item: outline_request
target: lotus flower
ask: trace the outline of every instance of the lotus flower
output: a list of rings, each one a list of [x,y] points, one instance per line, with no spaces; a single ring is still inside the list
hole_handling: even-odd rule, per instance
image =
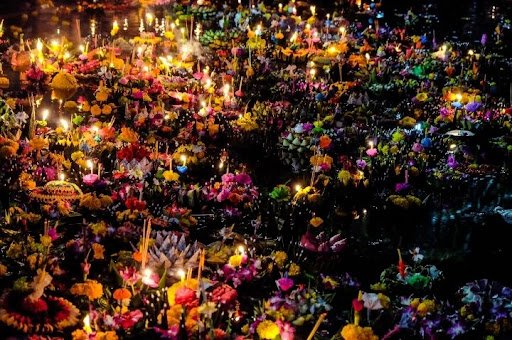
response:
[[[179,268],[186,270],[189,268],[195,268],[197,265],[199,253],[199,246],[197,242],[191,244],[187,244],[185,235],[180,235],[176,232],[168,231],[158,231],[156,234],[155,241],[149,252],[149,263],[157,267],[162,265],[167,269],[168,275],[175,276],[175,272],[168,270],[173,268],[173,270]]]

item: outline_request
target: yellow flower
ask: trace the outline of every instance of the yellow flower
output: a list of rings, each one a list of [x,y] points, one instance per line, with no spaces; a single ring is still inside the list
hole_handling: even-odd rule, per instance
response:
[[[423,301],[417,306],[417,311],[419,315],[423,317],[427,315],[429,313],[433,312],[435,308],[435,302],[432,300],[427,299]]]
[[[418,298],[416,298],[412,300],[410,304],[411,307],[415,309],[417,308],[420,303],[420,299]]]
[[[90,225],[90,228],[94,235],[97,235],[102,236],[106,235],[107,229],[105,222],[101,221],[101,222],[93,224]]]
[[[258,335],[261,339],[273,339],[277,337],[280,333],[279,327],[274,322],[267,320],[265,320],[258,324],[258,325],[256,330]]]
[[[104,246],[98,243],[93,243],[92,246],[93,254],[94,252],[93,257],[94,259],[99,260],[104,259],[104,252],[105,250]]]
[[[138,134],[131,129],[126,127],[122,127],[121,130],[121,132],[118,137],[118,140],[122,142],[131,143],[136,142],[138,139]]]
[[[369,327],[363,327],[353,324],[348,324],[342,328],[341,336],[346,340],[378,340],[378,336],[374,335],[373,330]]]
[[[310,225],[311,225],[316,228],[323,224],[324,221],[323,220],[321,217],[313,217],[310,221]]]
[[[300,274],[300,270],[301,270],[299,265],[294,263],[291,263],[288,269],[288,275],[292,277]]]
[[[378,293],[378,298],[381,304],[385,309],[389,307],[390,303],[390,298],[387,296],[381,293]]]
[[[232,255],[229,259],[229,265],[236,268],[237,267],[241,266],[243,257],[242,255]]]
[[[84,153],[81,151],[76,151],[71,154],[71,159],[76,162],[78,160],[84,158]]]
[[[338,179],[342,182],[344,186],[347,186],[352,177],[349,171],[345,170],[341,170],[338,174]]]
[[[32,139],[31,139],[29,143],[29,145],[32,149],[37,151],[42,149],[48,147],[49,144],[47,140],[41,137],[36,137]]]
[[[173,171],[169,170],[168,171],[164,171],[163,174],[164,179],[169,182],[174,182],[179,180],[179,174]]]
[[[44,247],[48,247],[50,246],[52,241],[51,237],[47,235],[44,235],[40,237],[40,241],[41,243]]]
[[[288,257],[287,253],[283,251],[277,251],[274,256],[274,260],[277,265],[280,269],[283,268],[286,261]]]
[[[423,102],[427,100],[428,98],[428,94],[424,92],[423,92],[416,94],[416,98],[419,102]]]

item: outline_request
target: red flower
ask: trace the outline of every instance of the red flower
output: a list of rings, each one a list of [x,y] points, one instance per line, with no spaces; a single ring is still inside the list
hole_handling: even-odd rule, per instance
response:
[[[399,257],[398,266],[397,266],[399,273],[402,278],[404,278],[406,274],[406,267],[405,263],[402,259],[401,253],[399,249],[398,248],[398,253]]]
[[[44,300],[40,299],[35,300],[31,300],[27,298],[23,300],[22,305],[22,309],[28,312],[31,312],[37,314],[46,312],[48,310],[48,306],[46,302]]]
[[[364,306],[364,305],[363,301],[358,299],[359,298],[355,298],[354,300],[353,298],[352,305],[355,312],[361,312],[363,310]]]
[[[114,316],[114,320],[116,323],[118,325],[124,329],[129,329],[133,327],[143,316],[143,314],[140,310],[137,310],[129,312],[119,315]]]
[[[222,284],[214,289],[212,292],[212,300],[217,303],[227,304],[231,304],[234,303],[237,297],[237,290],[228,285],[224,284]]]
[[[213,337],[212,339],[208,334],[206,338],[208,340],[220,340],[227,339],[227,335],[225,331],[221,329],[217,328],[215,328],[213,334],[214,332]]]
[[[143,201],[141,201],[134,197],[130,197],[126,199],[125,204],[128,210],[136,210],[141,211],[145,209],[146,205],[147,204]]]
[[[185,287],[178,288],[175,294],[175,303],[180,304],[190,308],[193,307],[197,307],[199,304],[195,291],[189,288]]]

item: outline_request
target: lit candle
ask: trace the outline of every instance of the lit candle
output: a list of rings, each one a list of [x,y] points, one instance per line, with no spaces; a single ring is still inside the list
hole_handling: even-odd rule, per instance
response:
[[[62,173],[60,173],[59,176],[60,181],[64,181],[65,179],[65,175]]]
[[[238,252],[239,250],[240,255],[243,255],[241,256],[245,255],[245,247],[243,245],[239,245],[238,248]]]
[[[44,109],[42,112],[42,120],[45,122],[47,119],[49,115],[49,111],[48,109]]]
[[[183,154],[183,155],[180,156],[181,161],[182,159],[183,165],[181,166],[186,166],[187,158],[187,156]]]
[[[60,120],[62,127],[62,128],[65,132],[66,131],[69,129],[69,122],[68,124],[67,120],[63,119]]]
[[[183,269],[179,269],[177,272],[178,276],[180,277],[180,281],[183,282],[185,281],[185,271]]]
[[[90,173],[93,174],[93,161],[89,159],[87,162],[87,165],[90,169]]]
[[[88,313],[83,320],[84,325],[83,329],[87,334],[91,334],[92,332],[92,330],[90,322],[90,316]]]

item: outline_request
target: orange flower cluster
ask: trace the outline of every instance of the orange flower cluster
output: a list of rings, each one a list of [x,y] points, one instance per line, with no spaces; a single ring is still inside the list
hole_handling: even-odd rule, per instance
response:
[[[83,283],[77,283],[72,286],[70,290],[72,294],[77,295],[82,295],[87,296],[90,301],[94,300],[102,297],[103,293],[103,288],[101,284],[94,280],[88,280]]]

